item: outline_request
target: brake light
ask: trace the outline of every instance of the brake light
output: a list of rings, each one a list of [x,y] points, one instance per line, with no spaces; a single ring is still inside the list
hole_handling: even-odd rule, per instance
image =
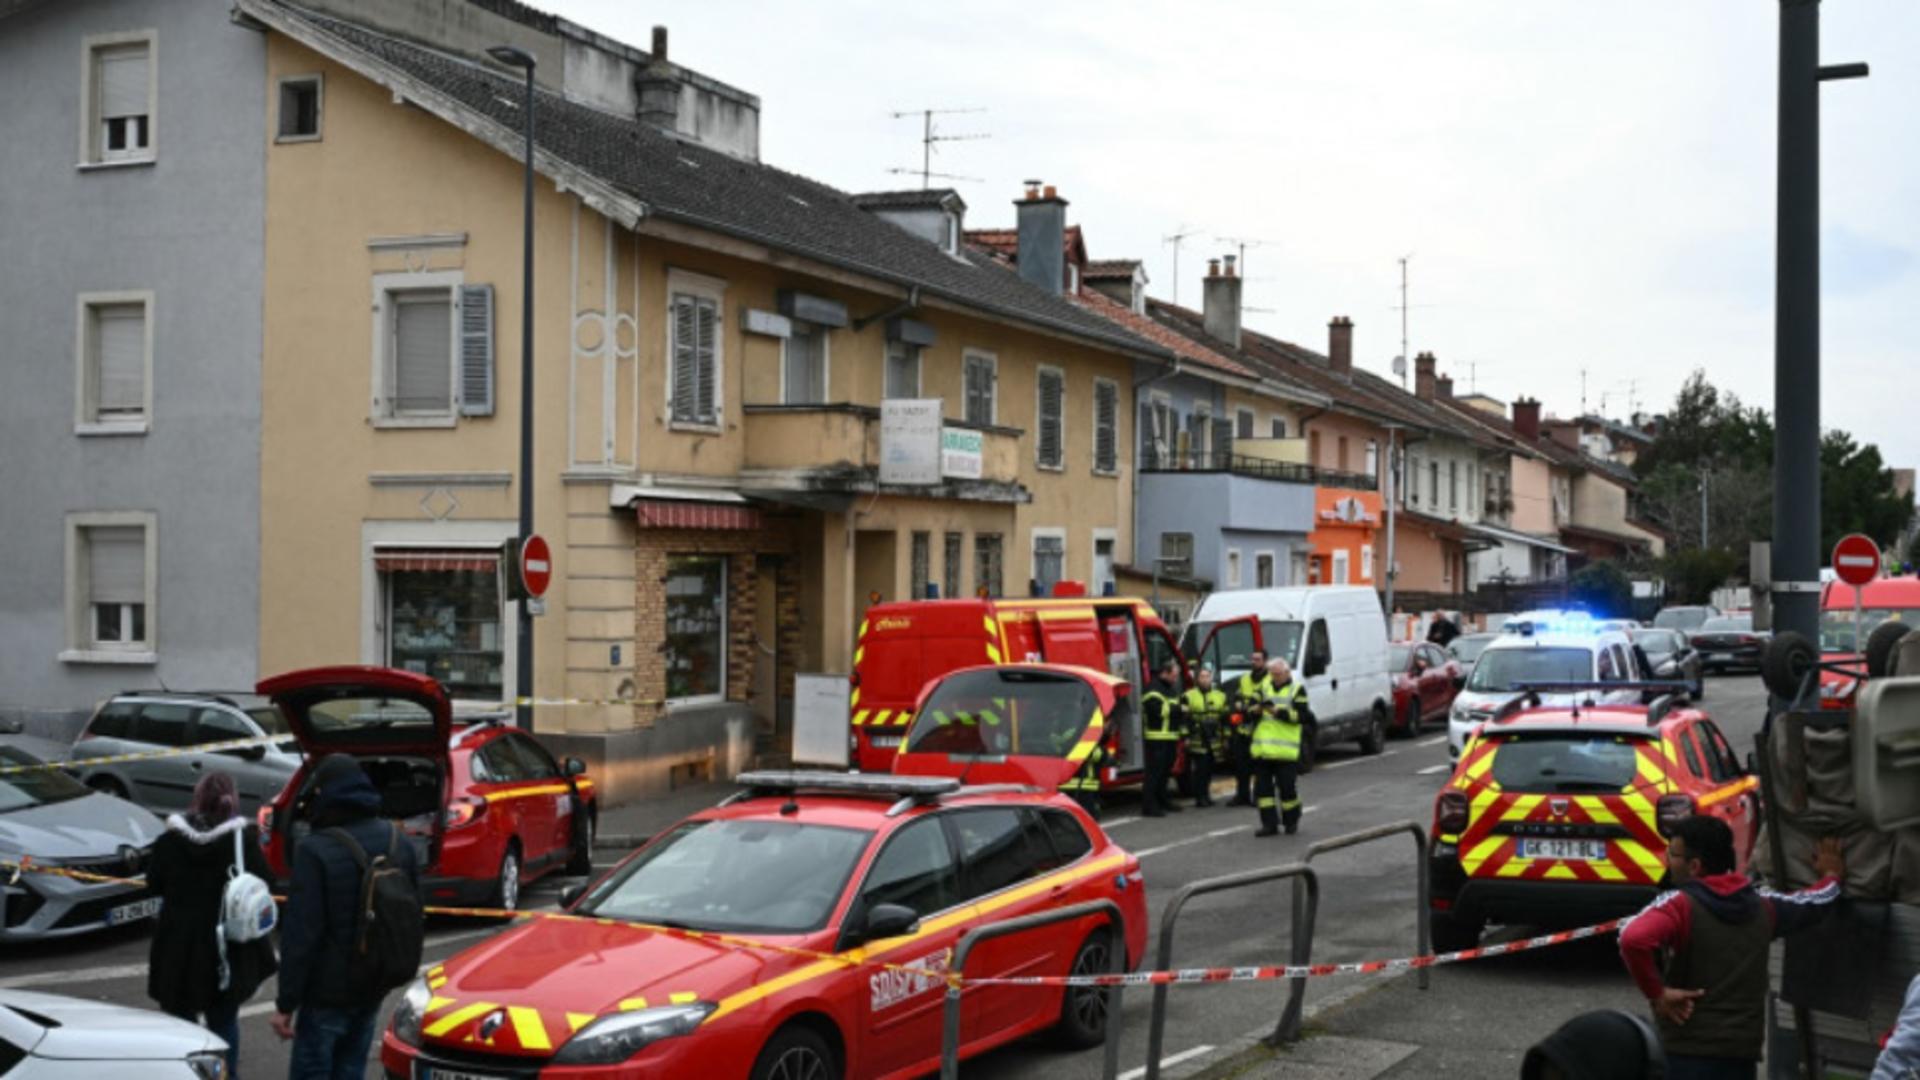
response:
[[[472,823],[484,814],[488,804],[485,799],[469,796],[455,799],[450,804],[444,815],[446,828],[453,829],[462,827]]]
[[[1664,835],[1671,837],[1680,822],[1696,814],[1697,808],[1692,796],[1681,794],[1671,794],[1660,797],[1656,805],[1656,820],[1659,831]]]
[[[1465,794],[1457,791],[1449,791],[1441,794],[1438,801],[1436,819],[1436,831],[1442,834],[1457,834],[1465,830],[1469,823],[1469,803]]]

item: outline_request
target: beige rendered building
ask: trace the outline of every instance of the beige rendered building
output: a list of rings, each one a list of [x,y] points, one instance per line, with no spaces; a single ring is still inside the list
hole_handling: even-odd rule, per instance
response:
[[[356,661],[428,672],[468,701],[501,702],[512,695],[515,627],[499,546],[517,532],[522,183],[518,73],[483,59],[487,43],[505,40],[538,56],[534,521],[554,550],[554,578],[535,635],[535,726],[548,745],[586,757],[616,798],[668,784],[678,775],[732,772],[782,742],[796,672],[847,672],[859,618],[870,597],[1027,593],[1072,578],[1098,589],[1130,555],[1133,365],[1171,355],[1061,298],[1057,271],[1065,204],[1048,190],[1017,200],[1022,236],[1056,255],[1051,287],[1039,256],[1016,272],[960,246],[963,204],[948,192],[854,197],[757,162],[757,99],[667,62],[663,37],[647,54],[510,5],[467,5],[457,28],[432,22],[442,4],[328,0],[316,9],[240,0],[238,10],[268,33],[267,202],[263,394],[261,671]],[[315,134],[276,138],[289,108],[318,114]],[[883,425],[883,401],[938,401],[912,408]]]

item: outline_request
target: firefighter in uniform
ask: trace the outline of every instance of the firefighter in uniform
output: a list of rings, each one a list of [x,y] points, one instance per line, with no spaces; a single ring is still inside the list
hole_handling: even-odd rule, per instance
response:
[[[1166,789],[1177,755],[1177,745],[1182,733],[1178,680],[1179,663],[1170,657],[1161,666],[1153,683],[1142,697],[1144,726],[1143,737],[1145,764],[1142,817],[1162,817],[1169,809],[1178,810],[1167,797]]]
[[[1108,754],[1104,739],[1092,745],[1087,756],[1073,774],[1059,785],[1059,790],[1068,795],[1097,820],[1101,811],[1101,786],[1100,771],[1108,759]],[[1071,751],[1079,738],[1078,733],[1069,733],[1069,744],[1058,748],[1063,755]]]
[[[1211,669],[1201,665],[1195,672],[1196,685],[1184,695],[1188,724],[1187,756],[1196,807],[1208,807],[1214,805],[1210,792],[1216,751],[1222,740],[1221,728],[1227,714],[1227,697],[1224,691],[1213,688]]]
[[[1295,834],[1302,811],[1297,786],[1298,766],[1302,740],[1310,715],[1305,687],[1293,681],[1287,662],[1277,659],[1271,663],[1272,687],[1255,724],[1251,740],[1251,749],[1256,775],[1255,792],[1261,823],[1257,836],[1274,836],[1282,825],[1288,835]]]
[[[1266,655],[1261,650],[1254,650],[1250,656],[1251,669],[1236,682],[1231,696],[1233,712],[1229,718],[1228,758],[1235,775],[1236,792],[1228,806],[1252,806],[1250,791],[1253,765],[1250,752],[1251,737],[1256,717],[1255,710],[1266,699],[1269,683]]]

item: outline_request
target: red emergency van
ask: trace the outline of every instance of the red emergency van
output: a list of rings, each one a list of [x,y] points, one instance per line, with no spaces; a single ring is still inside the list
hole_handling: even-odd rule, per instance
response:
[[[1874,630],[1886,622],[1897,621],[1909,627],[1920,627],[1920,575],[1876,578],[1860,589],[1860,625],[1856,628],[1854,587],[1832,581],[1824,587],[1821,605],[1819,648],[1823,662],[1837,662],[1862,655]],[[1858,677],[1841,672],[1824,670],[1820,676],[1821,708],[1832,710],[1851,710],[1860,685]]]

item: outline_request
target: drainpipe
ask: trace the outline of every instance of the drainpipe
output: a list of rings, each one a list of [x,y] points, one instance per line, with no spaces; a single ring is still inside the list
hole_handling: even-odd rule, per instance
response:
[[[1136,430],[1136,463],[1131,472],[1132,499],[1130,533],[1131,559],[1132,565],[1139,566],[1138,542],[1139,538],[1140,470],[1137,449],[1138,434]],[[1164,372],[1133,382],[1136,406],[1134,418],[1137,427],[1138,421],[1137,407],[1141,390],[1155,383],[1184,373],[1177,355]],[[1157,605],[1158,581],[1158,568],[1155,564],[1155,601]]]

